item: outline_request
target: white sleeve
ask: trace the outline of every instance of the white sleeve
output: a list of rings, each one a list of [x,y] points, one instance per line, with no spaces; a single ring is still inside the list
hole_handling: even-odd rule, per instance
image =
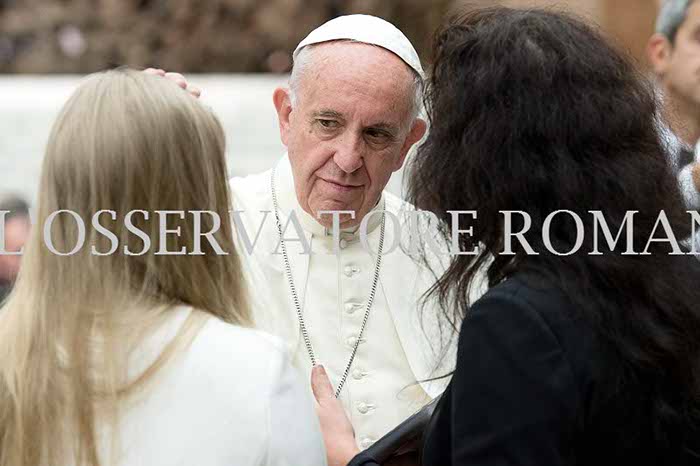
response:
[[[692,170],[696,162],[684,167],[678,174],[678,181],[685,204],[688,209],[696,210],[700,209],[700,195],[694,183],[692,175]]]
[[[293,366],[286,352],[281,352],[281,357],[271,364],[273,372],[272,377],[273,383],[270,394],[268,416],[269,446],[264,466],[327,466],[327,458],[319,423],[314,407],[311,390],[308,386],[310,382],[304,384],[299,374]]]

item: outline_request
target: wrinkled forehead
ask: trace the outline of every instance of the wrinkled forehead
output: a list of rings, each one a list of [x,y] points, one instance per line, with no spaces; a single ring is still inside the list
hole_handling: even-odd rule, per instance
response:
[[[313,107],[334,105],[349,111],[358,106],[373,108],[386,114],[398,114],[397,119],[405,116],[404,112],[411,106],[415,90],[414,85],[417,75],[403,60],[391,52],[381,47],[369,44],[347,41],[333,41],[312,46],[310,61],[307,69],[300,78],[302,98],[307,100],[306,104]]]

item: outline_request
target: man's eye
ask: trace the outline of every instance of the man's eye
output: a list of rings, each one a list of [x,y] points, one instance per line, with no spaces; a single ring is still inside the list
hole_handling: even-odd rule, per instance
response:
[[[338,122],[333,120],[321,119],[317,119],[318,123],[324,128],[329,129],[333,129],[338,127]]]
[[[371,138],[375,140],[385,140],[390,138],[391,136],[387,133],[383,131],[377,130],[367,130],[365,134]]]

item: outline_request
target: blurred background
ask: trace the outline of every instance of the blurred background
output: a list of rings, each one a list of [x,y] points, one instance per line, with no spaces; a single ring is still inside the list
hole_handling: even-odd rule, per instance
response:
[[[0,0],[0,177],[0,195],[11,192],[33,202],[43,153],[51,124],[58,110],[83,75],[121,64],[137,67],[153,66],[186,74],[191,82],[203,89],[202,100],[217,112],[227,132],[230,173],[240,175],[267,169],[284,150],[279,141],[271,94],[276,86],[285,84],[293,48],[314,27],[335,16],[353,13],[367,13],[382,17],[396,24],[413,42],[426,64],[430,64],[430,43],[433,33],[448,12],[455,9],[504,4],[514,6],[550,6],[575,12],[598,24],[610,38],[637,58],[641,67],[646,66],[644,52],[661,0],[579,0],[561,1],[513,0],[507,1],[399,0]],[[389,185],[392,191],[400,191],[400,175]]]

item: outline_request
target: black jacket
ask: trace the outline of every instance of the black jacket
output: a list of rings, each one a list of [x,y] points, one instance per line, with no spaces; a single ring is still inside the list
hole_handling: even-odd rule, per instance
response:
[[[649,413],[651,403],[644,386],[628,386],[617,392],[606,384],[617,365],[597,341],[595,333],[562,292],[535,275],[520,273],[493,288],[473,306],[463,323],[460,336],[457,367],[451,382],[432,419],[425,437],[423,456],[423,466],[596,466],[610,464],[618,466],[673,466],[700,465],[698,442],[688,448],[688,442],[679,438],[678,444],[664,449],[654,443]],[[353,466],[377,464],[361,453],[349,464]],[[699,439],[686,432],[689,438]]]

